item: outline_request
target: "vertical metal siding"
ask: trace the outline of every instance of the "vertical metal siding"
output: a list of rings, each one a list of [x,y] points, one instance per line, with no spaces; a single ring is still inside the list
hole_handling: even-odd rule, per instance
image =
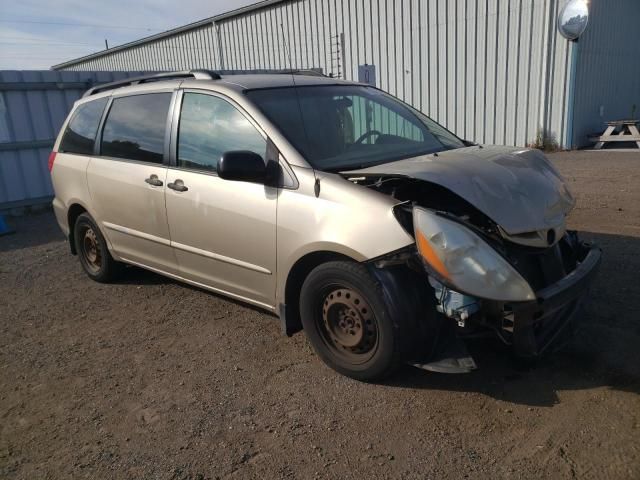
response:
[[[565,138],[567,123],[567,105],[569,90],[570,44],[556,33],[556,14],[565,0],[291,0],[271,5],[124,50],[105,54],[97,64],[95,60],[76,63],[72,69],[138,69],[165,70],[195,68],[210,68],[224,70],[247,70],[297,68],[320,68],[326,73],[337,72],[335,45],[344,33],[344,45],[340,52],[342,78],[356,79],[359,64],[375,64],[378,86],[421,110],[461,136],[479,142],[524,145],[534,139],[540,127],[561,139]]]
[[[75,85],[73,89],[59,88],[56,84],[85,82],[104,83],[128,76],[141,74],[143,72],[65,71],[0,71],[0,209],[13,205],[37,203],[48,200],[53,194],[47,164],[48,155],[59,130],[74,102],[82,95],[86,88],[84,85]],[[17,84],[24,85],[23,89],[17,89],[9,84]],[[30,84],[41,84],[36,88],[28,88]],[[42,85],[42,82],[55,82],[55,84]],[[19,145],[15,142],[26,142]]]
[[[578,63],[575,86],[573,130],[572,143],[576,146],[589,145],[588,134],[600,133],[604,130],[606,121],[625,119],[631,117],[633,105],[636,105],[635,118],[640,118],[640,2],[636,0],[592,0],[590,4],[591,15],[588,27],[578,45]]]

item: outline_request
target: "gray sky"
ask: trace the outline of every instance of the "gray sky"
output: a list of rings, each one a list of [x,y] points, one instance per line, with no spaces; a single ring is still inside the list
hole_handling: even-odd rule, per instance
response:
[[[110,0],[102,1],[80,0],[0,0],[0,69],[46,69],[55,64],[101,50],[105,48],[104,40],[107,39],[111,47],[257,2],[257,0]]]

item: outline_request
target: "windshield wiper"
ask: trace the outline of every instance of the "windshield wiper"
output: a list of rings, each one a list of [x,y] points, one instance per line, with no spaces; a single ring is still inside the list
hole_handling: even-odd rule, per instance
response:
[[[379,163],[360,163],[358,164],[353,164],[323,169],[324,171],[334,173],[340,172],[348,170],[359,170],[381,164]],[[386,163],[388,162],[383,162]]]
[[[383,160],[375,162],[365,163],[360,162],[360,163],[349,164],[341,166],[326,168],[322,170],[329,172],[338,172],[363,169],[394,162],[425,155],[429,155],[453,149],[442,145],[442,148],[438,148],[423,152],[419,152],[412,154]]]

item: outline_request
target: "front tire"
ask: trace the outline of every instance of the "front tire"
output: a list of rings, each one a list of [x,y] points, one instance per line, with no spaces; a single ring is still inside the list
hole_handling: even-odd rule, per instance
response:
[[[121,264],[115,261],[112,257],[108,249],[106,241],[100,231],[92,217],[87,213],[83,213],[77,219],[74,226],[74,238],[76,250],[81,264],[87,275],[93,280],[102,283],[107,283],[112,281],[117,278],[121,270]]]
[[[372,381],[379,380],[389,375],[402,363],[400,332],[396,327],[383,300],[382,286],[372,277],[365,266],[354,262],[334,261],[317,266],[309,275],[303,283],[300,299],[300,310],[305,333],[317,354],[331,368],[344,375],[362,381]]]

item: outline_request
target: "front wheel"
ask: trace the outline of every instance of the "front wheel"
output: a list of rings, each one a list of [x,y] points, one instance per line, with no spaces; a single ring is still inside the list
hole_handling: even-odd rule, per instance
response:
[[[354,262],[336,261],[320,265],[311,272],[303,284],[300,299],[300,310],[305,333],[316,352],[326,364],[338,372],[355,379],[365,381],[379,380],[390,374],[401,362],[400,333],[394,324],[383,300],[382,288],[369,273],[365,266]]]

